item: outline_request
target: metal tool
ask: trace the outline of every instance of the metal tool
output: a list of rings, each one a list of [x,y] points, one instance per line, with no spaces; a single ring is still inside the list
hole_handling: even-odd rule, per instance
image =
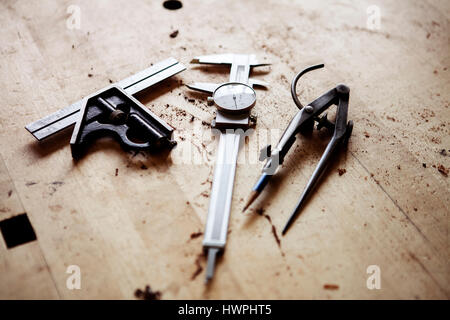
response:
[[[119,142],[123,149],[128,150],[138,150],[157,151],[163,148],[171,148],[176,145],[175,141],[171,139],[173,130],[168,124],[151,112],[143,105],[133,97],[117,86],[112,86],[84,99],[84,103],[79,114],[79,118],[75,126],[70,143],[73,158],[77,159],[82,155],[86,145],[96,138],[104,136],[111,136]]]
[[[192,60],[191,63],[210,64],[222,64],[231,65],[229,82],[221,84],[207,83],[196,83],[187,86],[191,89],[212,94],[207,101],[215,104],[217,108],[216,117],[212,124],[213,127],[221,130],[209,208],[203,244],[204,249],[208,255],[206,275],[206,283],[213,277],[217,254],[224,249],[226,242],[236,164],[240,143],[243,137],[243,131],[250,126],[250,111],[256,101],[256,92],[252,89],[254,85],[266,86],[266,82],[249,79],[250,68],[265,65],[269,63],[259,63],[254,55],[234,54],[217,55],[199,56]]]
[[[295,141],[298,133],[306,132],[312,130],[315,122],[317,120],[319,130],[323,127],[334,131],[333,135],[320,160],[301,197],[282,231],[283,236],[284,235],[300,211],[300,210],[326,170],[332,159],[338,151],[340,146],[346,145],[353,129],[353,120],[347,123],[347,119],[349,96],[350,89],[346,86],[341,84],[332,89],[313,101],[304,108],[297,96],[296,87],[297,82],[302,75],[312,70],[324,67],[324,64],[310,67],[302,71],[295,76],[291,85],[291,92],[294,102],[300,110],[293,118],[284,132],[273,152],[270,145],[262,150],[260,160],[267,159],[262,171],[262,174],[254,186],[243,211],[245,211],[256,199],[265,187],[276,170],[283,162],[285,156]],[[326,115],[320,118],[318,116],[333,104],[337,105],[336,118],[335,123],[329,122]]]
[[[116,83],[115,86],[121,88],[127,94],[132,96],[165,79],[185,70],[185,66],[173,58],[169,58],[154,65],[146,69]],[[58,132],[75,124],[80,117],[79,112],[83,105],[83,99],[82,99],[58,111],[32,123],[28,124],[25,128],[39,141],[43,140]]]

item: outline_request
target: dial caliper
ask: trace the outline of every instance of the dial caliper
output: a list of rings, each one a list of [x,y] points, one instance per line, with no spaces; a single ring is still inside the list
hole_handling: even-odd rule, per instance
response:
[[[235,172],[238,153],[243,131],[250,126],[250,111],[256,101],[256,94],[253,89],[253,85],[268,86],[264,81],[249,79],[250,67],[268,65],[268,63],[259,63],[254,55],[238,54],[223,54],[219,55],[198,56],[190,63],[231,65],[229,82],[221,84],[207,83],[196,83],[187,86],[191,89],[212,94],[207,100],[217,108],[216,117],[211,126],[221,131],[215,167],[206,227],[204,235],[203,246],[208,256],[207,260],[206,281],[210,280],[213,276],[217,254],[225,248]]]

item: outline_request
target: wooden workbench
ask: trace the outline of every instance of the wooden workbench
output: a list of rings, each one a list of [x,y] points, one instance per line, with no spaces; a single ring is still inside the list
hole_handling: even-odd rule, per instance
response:
[[[26,212],[38,239],[9,249],[0,236],[0,299],[30,298],[61,299],[134,298],[135,290],[149,285],[165,299],[193,298],[244,299],[360,298],[448,299],[450,295],[449,264],[449,225],[450,111],[449,1],[268,1],[184,1],[181,10],[166,10],[160,1],[7,1],[0,2],[0,104],[0,221]],[[176,128],[178,145],[169,155],[154,156],[124,152],[111,140],[97,141],[82,160],[73,163],[69,145],[70,131],[39,145],[23,126],[94,92],[172,55],[189,69],[137,98]],[[202,238],[190,235],[204,230],[214,165],[215,140],[210,140],[208,125],[214,117],[214,109],[207,106],[205,95],[193,93],[180,83],[226,81],[229,69],[189,66],[192,56],[228,52],[255,53],[259,59],[272,62],[272,66],[255,69],[253,77],[270,82],[269,90],[259,90],[254,114],[258,117],[257,131],[249,137],[237,168],[227,246],[210,287],[204,285],[205,258],[201,256]],[[304,67],[323,62],[326,68],[306,75],[297,88],[303,103],[311,100],[341,82],[351,87],[349,117],[355,124],[348,150],[337,160],[289,232],[281,238],[280,231],[312,172],[330,136],[314,132],[310,138],[299,138],[273,183],[248,214],[240,213],[244,202],[263,164],[241,158],[264,145],[263,130],[273,130],[273,144],[296,111],[289,92],[291,78]],[[66,283],[69,265],[78,265],[81,271],[81,289],[68,290]],[[366,283],[370,264],[380,267],[381,288],[369,290]],[[374,3],[380,10],[380,28],[367,29],[368,7]],[[80,28],[67,28],[68,6],[77,5],[81,12]],[[196,162],[186,162],[182,151],[191,145]],[[169,37],[174,30],[180,31],[176,37]],[[274,233],[281,239],[278,246]]]

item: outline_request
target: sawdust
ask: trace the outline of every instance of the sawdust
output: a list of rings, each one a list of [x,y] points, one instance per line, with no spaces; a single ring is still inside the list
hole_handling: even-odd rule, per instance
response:
[[[324,284],[323,288],[327,290],[335,290],[339,289],[339,286],[335,284]]]
[[[264,214],[264,209],[262,208],[258,208],[257,210],[256,208],[256,213],[262,216],[268,220],[271,225],[271,231],[279,248],[281,249],[281,241],[278,235],[275,225],[273,224],[270,216],[266,214]],[[281,252],[284,257],[284,253],[281,251]]]
[[[202,260],[204,260],[205,256],[205,253],[203,252],[199,254],[198,254],[196,259],[195,262],[196,267],[197,267],[193,274],[192,274],[191,278],[192,282],[203,270],[203,268],[201,264]]]
[[[446,177],[448,177],[449,171],[449,169],[445,167],[441,164],[439,164],[437,168],[440,173]]]
[[[134,294],[136,298],[144,300],[160,300],[161,296],[161,292],[159,291],[152,291],[149,285],[147,285],[144,290],[138,289],[137,288]]]
[[[191,233],[190,238],[190,239],[194,239],[199,237],[203,235],[203,232],[193,232],[195,233]]]

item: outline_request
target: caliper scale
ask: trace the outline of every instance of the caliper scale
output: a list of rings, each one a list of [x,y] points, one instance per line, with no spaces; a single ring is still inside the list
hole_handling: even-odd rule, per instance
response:
[[[216,117],[211,126],[221,131],[218,148],[207,221],[204,235],[203,246],[208,256],[207,260],[206,281],[210,280],[213,276],[217,254],[224,249],[226,242],[235,172],[240,143],[243,137],[241,133],[250,126],[250,111],[256,103],[256,94],[253,89],[253,85],[268,86],[265,82],[249,78],[250,68],[258,66],[268,65],[268,63],[259,63],[254,55],[234,54],[200,56],[193,59],[190,63],[231,65],[229,82],[221,84],[207,83],[196,83],[187,86],[191,89],[212,94],[208,99],[209,103],[213,104],[217,107]],[[234,129],[244,129],[236,131]]]

